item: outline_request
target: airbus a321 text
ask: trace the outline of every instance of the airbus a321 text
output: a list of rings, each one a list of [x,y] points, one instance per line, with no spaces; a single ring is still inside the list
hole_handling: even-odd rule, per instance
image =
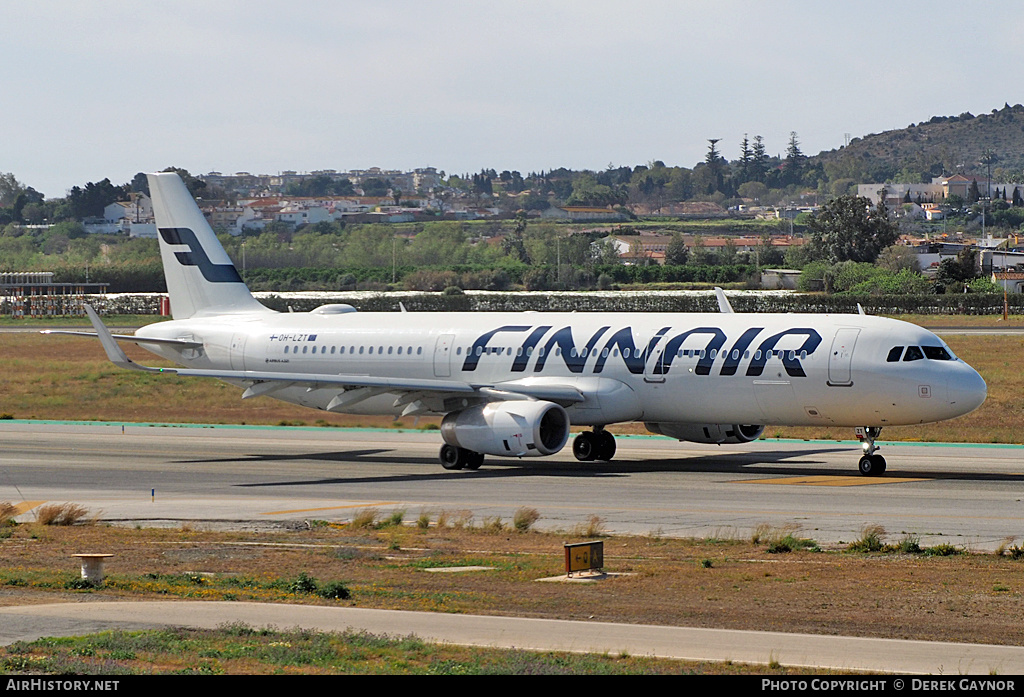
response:
[[[440,462],[446,469],[479,469],[485,456],[528,457],[557,454],[569,440],[570,425],[591,427],[575,437],[571,450],[579,461],[612,460],[616,442],[605,426],[642,420],[650,431],[684,441],[743,444],[758,439],[767,424],[854,426],[863,444],[858,470],[865,475],[881,475],[887,467],[874,442],[883,426],[934,422],[961,416],[981,406],[987,394],[984,380],[931,332],[903,321],[863,315],[761,314],[734,313],[719,289],[720,313],[364,313],[344,304],[329,304],[304,313],[277,313],[255,301],[177,173],[148,174],[173,320],[141,327],[133,336],[112,336],[89,306],[88,313],[110,361],[125,368],[220,379],[243,389],[242,398],[266,396],[324,411],[401,416],[442,414]],[[179,369],[150,368],[131,362],[116,342],[133,342],[183,367]]]

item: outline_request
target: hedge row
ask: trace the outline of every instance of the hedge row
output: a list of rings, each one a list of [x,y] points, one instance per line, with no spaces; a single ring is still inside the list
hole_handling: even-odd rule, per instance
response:
[[[554,281],[560,276],[566,281],[577,279],[578,287],[593,287],[601,276],[607,283],[622,284],[655,283],[726,283],[742,281],[755,275],[754,267],[747,265],[632,266],[619,264],[564,268],[560,274],[552,267],[511,264],[494,268],[476,265],[456,265],[432,268],[409,267],[339,268],[247,268],[243,276],[252,290],[354,290],[359,287],[384,288],[394,280],[398,283],[408,280],[412,288],[433,286],[420,277],[433,275],[446,278],[466,289],[480,290],[484,289],[503,290],[511,285],[548,288],[559,287]],[[141,292],[165,292],[166,286],[161,265],[158,261],[93,266],[90,270],[83,267],[60,267],[54,270],[56,282],[70,283],[90,281],[108,284],[109,292],[118,293]]]
[[[717,301],[712,293],[679,294],[654,292],[640,293],[536,293],[478,293],[452,295],[443,293],[351,295],[340,293],[328,298],[292,298],[273,295],[260,300],[273,310],[304,312],[327,303],[346,303],[366,312],[398,312],[400,302],[411,312],[519,312],[523,311],[596,312],[718,312]],[[869,315],[887,314],[982,315],[1002,314],[1004,298],[999,294],[840,296],[801,294],[780,294],[751,292],[729,296],[736,312],[857,313],[858,301]],[[159,294],[125,294],[95,298],[107,314],[157,314]],[[1024,314],[1024,295],[1012,295],[1009,299],[1010,313]]]

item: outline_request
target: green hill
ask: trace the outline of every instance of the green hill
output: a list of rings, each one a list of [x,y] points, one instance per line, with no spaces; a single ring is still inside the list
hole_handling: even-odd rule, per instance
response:
[[[974,115],[967,113],[956,116],[937,116],[906,128],[855,138],[847,146],[824,152],[809,159],[810,166],[821,165],[831,183],[845,178],[863,182],[897,181],[903,183],[929,182],[931,177],[958,172],[984,174],[988,166],[982,164],[987,150],[994,154],[992,170],[994,179],[1005,181],[1023,181],[1024,175],[1024,105],[1006,106],[1001,109],[994,109],[988,114]]]

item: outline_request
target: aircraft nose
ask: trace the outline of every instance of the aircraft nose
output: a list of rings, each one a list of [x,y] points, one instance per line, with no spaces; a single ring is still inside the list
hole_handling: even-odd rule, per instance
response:
[[[948,384],[948,397],[950,406],[954,408],[958,415],[966,414],[980,407],[987,397],[987,386],[983,378],[972,368],[964,364],[963,369],[950,376]]]

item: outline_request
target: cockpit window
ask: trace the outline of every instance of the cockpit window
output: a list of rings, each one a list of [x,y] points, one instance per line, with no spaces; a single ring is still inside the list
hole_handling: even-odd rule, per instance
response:
[[[904,362],[919,360],[923,359],[924,355],[920,347],[914,346],[908,346],[903,359]]]
[[[899,361],[903,351],[904,346],[896,346],[891,349],[886,360],[889,362],[897,362]]]
[[[922,348],[926,357],[933,360],[953,360],[951,356],[943,346],[923,346]]]

